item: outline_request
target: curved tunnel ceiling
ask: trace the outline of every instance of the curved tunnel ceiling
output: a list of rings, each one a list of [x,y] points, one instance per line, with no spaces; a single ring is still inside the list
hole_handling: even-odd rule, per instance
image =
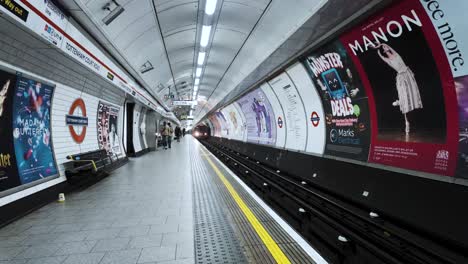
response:
[[[116,5],[110,0],[56,0],[98,40],[104,41],[103,46],[109,48],[111,54],[124,65],[128,65],[135,78],[141,81],[147,90],[170,106],[172,100],[166,96],[170,90],[174,95],[174,100],[191,100],[198,53],[200,49],[201,26],[207,21],[204,9],[206,0],[115,0],[125,10],[107,26],[102,20],[110,12],[102,8],[108,3],[112,9]],[[198,115],[202,114],[201,109],[206,113],[221,100],[248,74],[261,62],[267,58],[278,46],[313,14],[327,0],[297,0],[291,1],[269,0],[218,0],[216,11],[212,16],[213,26],[210,43],[207,48],[207,54],[198,95],[199,105],[194,112]],[[150,63],[154,69],[143,74],[140,70],[143,65]],[[191,109],[187,107],[185,115]]]

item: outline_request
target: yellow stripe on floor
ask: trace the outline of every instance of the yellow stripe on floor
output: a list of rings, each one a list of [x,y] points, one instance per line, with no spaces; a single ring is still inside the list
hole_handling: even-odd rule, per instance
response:
[[[286,264],[292,263],[290,261],[278,245],[256,217],[223,174],[219,169],[213,162],[209,156],[204,153],[206,159],[213,169],[217,175],[221,180],[239,207],[248,220],[267,248],[277,263]]]

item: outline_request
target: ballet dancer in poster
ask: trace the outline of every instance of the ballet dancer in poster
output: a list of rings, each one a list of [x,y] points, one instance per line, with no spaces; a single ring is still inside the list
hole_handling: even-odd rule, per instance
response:
[[[402,58],[393,48],[386,44],[378,44],[374,46],[380,58],[397,72],[396,81],[396,86],[398,97],[398,99],[391,104],[396,107],[399,107],[401,112],[404,116],[405,122],[405,133],[410,134],[410,123],[407,114],[416,109],[422,109],[423,107],[418,85],[415,78],[412,70],[407,66]]]

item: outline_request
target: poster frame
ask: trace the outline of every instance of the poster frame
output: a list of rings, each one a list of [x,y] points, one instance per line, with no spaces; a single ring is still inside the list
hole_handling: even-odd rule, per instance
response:
[[[51,138],[51,143],[52,155],[54,159],[54,163],[57,169],[58,174],[51,175],[45,178],[28,183],[17,186],[0,192],[0,199],[16,193],[33,187],[50,181],[61,177],[60,174],[60,169],[58,165],[56,156],[54,143],[53,138],[53,119],[51,118],[50,122],[51,130],[50,128]],[[51,100],[50,115],[53,116],[53,109],[56,85],[55,83],[40,76],[22,71],[19,68],[4,62],[0,62],[0,70],[16,75],[20,77],[27,78],[37,81],[50,86],[54,88],[54,92],[52,95]],[[16,90],[16,84],[15,87]]]

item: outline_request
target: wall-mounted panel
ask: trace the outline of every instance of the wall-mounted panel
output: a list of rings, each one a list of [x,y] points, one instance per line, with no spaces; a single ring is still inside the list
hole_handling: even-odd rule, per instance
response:
[[[303,65],[299,63],[297,63],[286,70],[287,73],[295,85],[301,97],[305,107],[307,119],[308,135],[306,152],[322,155],[324,151],[326,139],[326,128],[324,118],[324,112],[321,99],[312,81]]]
[[[277,133],[276,146],[280,148],[284,148],[286,143],[286,132],[287,128],[285,119],[286,117],[283,107],[280,103],[277,96],[273,91],[268,83],[264,83],[261,87],[262,90],[265,94],[273,109],[274,117],[276,128]]]
[[[286,142],[285,147],[294,150],[305,151],[306,149],[308,137],[307,136],[307,121],[304,107],[304,103],[295,85],[286,73],[282,73],[268,82],[274,92],[278,98],[281,105],[284,111],[286,127]]]
[[[326,123],[326,141],[325,154],[334,156],[367,161],[370,138],[370,126],[367,94],[363,86],[352,60],[341,43],[337,41],[333,41],[314,51],[307,55],[306,61],[304,63],[312,79],[318,93],[320,94],[325,114],[324,122]]]
[[[420,1],[412,0],[400,2],[372,17],[359,26],[342,36],[341,40],[356,65],[370,96],[372,119],[372,145],[369,156],[370,162],[443,175],[453,175],[456,167],[458,138],[458,112],[454,81],[451,69],[443,47],[439,40],[438,34]]]
[[[244,115],[246,122],[246,128],[247,140],[248,142],[271,145],[275,145],[276,141],[276,127],[273,109],[265,94],[261,89],[258,88],[245,95],[237,101]]]

